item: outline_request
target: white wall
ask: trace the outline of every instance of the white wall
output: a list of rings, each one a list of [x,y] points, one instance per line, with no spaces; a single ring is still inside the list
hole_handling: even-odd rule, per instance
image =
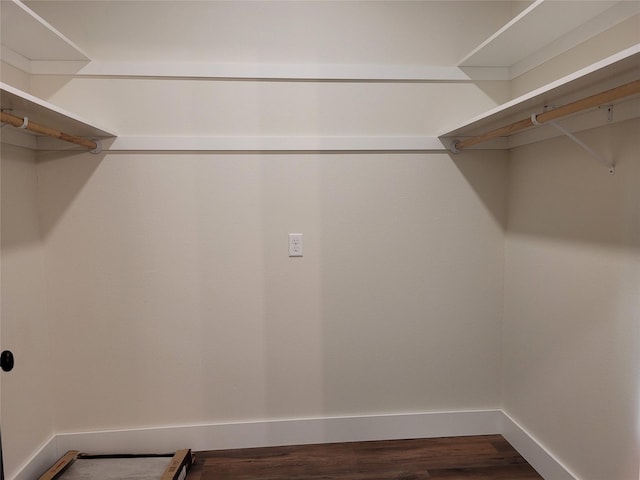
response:
[[[40,205],[45,236],[53,347],[60,368],[56,380],[57,429],[64,431],[190,423],[352,414],[486,408],[499,407],[503,213],[506,170],[505,155],[477,154],[456,164],[445,154],[224,155],[112,154],[97,158],[90,155],[45,154],[38,168]],[[305,233],[305,258],[287,258],[287,232]],[[75,376],[63,375],[66,368],[74,369]]]
[[[616,174],[610,177],[605,168],[568,140],[562,138],[512,150],[510,160],[508,229],[506,239],[504,349],[504,408],[509,413],[583,480],[619,479],[632,480],[638,479],[640,420],[640,192],[639,121],[635,120],[582,133],[580,137],[606,156],[616,160]]]
[[[430,83],[378,82],[235,81],[180,79],[114,78],[78,78],[45,75],[32,78],[33,94],[86,118],[96,118],[116,131],[120,137],[137,136],[191,137],[240,136],[389,136],[436,135],[444,124],[455,124],[509,99],[508,82],[451,83],[439,82]]]
[[[2,215],[1,269],[2,281],[1,286],[2,348],[12,350],[17,361],[13,372],[2,374],[2,414],[3,456],[7,478],[11,478],[23,462],[53,435],[52,374],[53,370],[44,280],[44,259],[36,191],[37,187],[35,157],[32,151],[10,146],[3,143],[0,151],[2,175],[1,195]]]
[[[561,139],[514,150],[509,181],[509,230],[504,241],[508,154],[472,151],[456,157],[430,153],[235,154],[142,152],[90,154],[46,152],[37,156],[3,146],[3,233],[3,343],[6,324],[43,355],[49,345],[54,363],[40,357],[33,388],[44,389],[51,377],[54,407],[18,403],[19,387],[3,388],[3,426],[8,415],[16,422],[5,435],[22,439],[6,452],[13,470],[51,433],[242,420],[503,407],[584,480],[637,476],[638,374],[638,244],[637,143],[629,142],[637,122],[588,133],[597,148],[621,155],[614,178]],[[275,10],[264,12],[262,2],[194,2],[188,10],[162,1],[174,14],[153,22],[149,2],[33,2],[27,3],[100,61],[227,62],[417,65],[452,65],[512,16],[510,2],[297,2],[272,3]],[[509,87],[506,83],[397,83],[267,82],[108,77],[36,76],[30,79],[6,68],[2,77],[30,87],[32,93],[127,136],[370,135],[432,135],[508,99]],[[588,45],[513,81],[518,94],[634,38],[635,19],[620,25],[593,54]],[[305,233],[305,258],[286,257],[286,234],[295,230]],[[6,308],[41,322],[31,330],[4,315]],[[28,230],[27,241],[5,249],[6,226],[11,237]],[[31,430],[16,426],[34,411],[43,416]],[[194,22],[189,33],[173,28],[187,17]],[[46,292],[46,327],[44,294],[34,301],[32,291]],[[4,216],[7,194],[12,215]],[[14,268],[23,258],[29,268]],[[606,452],[606,460],[589,452]]]
[[[189,423],[354,414],[499,407],[502,252],[506,156],[476,155],[489,170],[470,160],[453,163],[446,154],[301,154],[243,155],[124,153],[103,155],[39,153],[37,200],[44,243],[47,307],[53,361],[54,431],[59,432]],[[511,16],[511,5],[504,2],[157,2],[27,2],[32,7],[97,61],[120,61],[369,64],[399,66],[451,66]],[[508,99],[507,83],[401,83],[255,82],[53,76],[24,77],[4,68],[2,79],[126,136],[366,135],[434,135],[446,123],[455,123]],[[286,234],[293,231],[304,232],[307,252],[303,260],[286,258]],[[32,410],[11,404],[2,410],[23,418]],[[31,451],[12,452],[14,465],[23,461]]]
[[[478,154],[454,164],[448,155],[373,153],[215,155],[203,152],[191,154],[135,153],[92,155],[41,154],[38,168],[40,205],[45,239],[54,351],[63,365],[78,369],[82,382],[58,376],[56,428],[63,431],[188,423],[334,415],[499,407],[502,244],[507,155]],[[189,16],[189,36],[158,23],[122,46],[109,30],[119,22],[102,22],[103,18],[148,20],[159,4],[122,2],[74,4],[73,22],[47,2],[32,2],[34,8],[99,60],[131,60],[235,62],[348,63],[454,65],[468,49],[509,18],[511,6],[502,2],[298,3],[219,3],[161,4],[175,13],[164,18],[174,27],[176,16]],[[103,77],[34,76],[32,93],[76,113],[111,127],[121,136],[378,136],[435,135],[444,123],[455,123],[508,99],[506,82],[285,82]],[[307,253],[302,260],[286,257],[287,232],[304,232]],[[465,25],[450,43],[435,42],[451,24]],[[93,415],[76,415],[89,404]],[[87,28],[100,17],[96,30]],[[332,22],[343,26],[328,30]]]

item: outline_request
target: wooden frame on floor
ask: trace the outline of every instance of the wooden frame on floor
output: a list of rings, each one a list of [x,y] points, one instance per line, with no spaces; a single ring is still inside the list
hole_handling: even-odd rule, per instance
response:
[[[172,456],[170,461],[163,474],[158,480],[182,480],[186,478],[186,474],[191,467],[193,460],[192,454],[190,449],[183,449],[178,451]],[[81,454],[76,450],[70,450],[62,457],[48,470],[38,480],[58,480],[64,473],[78,458]],[[107,455],[102,458],[117,458],[117,455]],[[122,457],[129,457],[127,454]],[[144,457],[144,455],[139,455],[139,457]]]

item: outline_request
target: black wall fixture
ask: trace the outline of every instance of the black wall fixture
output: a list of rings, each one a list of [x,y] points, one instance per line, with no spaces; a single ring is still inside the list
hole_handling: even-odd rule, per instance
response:
[[[3,371],[7,372],[11,371],[14,367],[15,363],[13,353],[8,350],[4,350],[0,355],[0,365]]]
[[[13,368],[15,363],[13,353],[7,350],[0,353],[0,366],[4,372],[10,372]],[[0,480],[4,480],[4,472],[2,451],[2,447],[1,434],[0,437]]]

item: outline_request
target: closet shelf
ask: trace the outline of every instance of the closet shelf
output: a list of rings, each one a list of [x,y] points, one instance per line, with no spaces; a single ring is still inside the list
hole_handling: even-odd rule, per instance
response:
[[[568,104],[584,98],[640,79],[640,43],[627,49],[493,109],[470,120],[461,125],[442,132],[439,137],[443,144],[448,147],[459,141],[484,134],[533,115],[537,115],[555,107]],[[575,132],[611,123],[640,117],[640,95],[634,95],[607,103],[607,109],[597,108],[575,114],[562,120],[563,124]],[[550,125],[540,125],[509,135],[502,136],[469,148],[498,149],[507,149],[555,137],[562,134]]]
[[[32,61],[88,61],[89,57],[75,44],[25,5],[20,0],[4,0],[0,2],[1,16],[2,46],[2,59],[13,64],[17,63],[28,64]]]
[[[640,12],[640,3],[615,0],[606,0],[587,2],[561,2],[549,0],[536,0],[504,26],[462,59],[459,63],[459,67],[501,67],[510,69],[510,77],[513,78],[576,46],[603,31]]]
[[[74,114],[11,86],[0,82],[0,103],[2,110],[19,117],[28,117],[29,121],[48,126],[74,136],[90,139],[98,139],[116,137],[116,133],[108,129],[100,127]],[[20,130],[8,125],[2,127],[2,141],[19,145],[37,150],[41,149],[39,140],[44,138],[33,134],[25,130]],[[71,148],[71,144],[63,143]]]

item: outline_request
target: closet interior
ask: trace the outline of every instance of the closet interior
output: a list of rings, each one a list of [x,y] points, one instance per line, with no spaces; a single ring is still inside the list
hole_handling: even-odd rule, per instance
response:
[[[356,441],[501,434],[544,478],[556,480],[634,480],[639,477],[640,379],[640,1],[602,1],[239,2],[4,0],[0,2],[2,143],[2,283],[1,349],[14,353],[15,368],[2,374],[0,413],[4,474],[11,480],[35,479],[70,449],[94,453],[223,449]],[[285,243],[290,233],[304,233],[304,256],[288,257]]]

